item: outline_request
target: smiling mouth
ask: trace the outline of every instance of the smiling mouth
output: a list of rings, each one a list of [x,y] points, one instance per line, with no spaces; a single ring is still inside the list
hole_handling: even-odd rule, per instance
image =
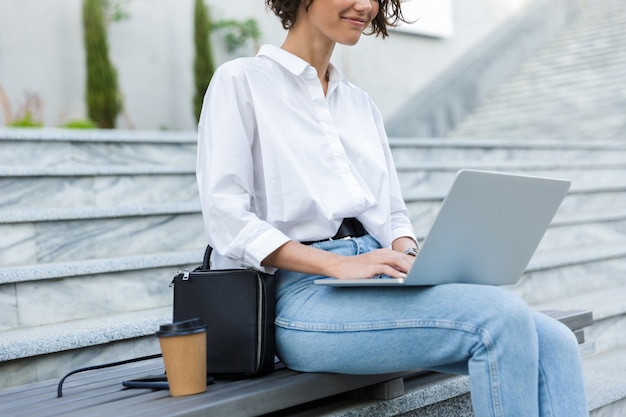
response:
[[[358,27],[365,27],[367,22],[366,20],[358,18],[348,17],[343,17],[343,19],[352,25]]]

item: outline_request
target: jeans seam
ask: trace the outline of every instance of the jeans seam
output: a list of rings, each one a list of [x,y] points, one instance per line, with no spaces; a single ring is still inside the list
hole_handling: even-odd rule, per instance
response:
[[[546,409],[542,411],[547,411],[546,417],[549,417],[555,414],[552,409],[552,402],[550,393],[548,385],[545,381],[546,381],[546,377],[543,368],[539,362],[538,367],[539,376],[540,380],[539,387],[541,387],[541,378],[544,382],[543,384],[546,397]],[[541,395],[541,393],[538,394]]]
[[[293,321],[277,317],[275,321],[277,326],[292,330],[335,333],[368,331],[377,330],[390,330],[408,328],[425,328],[429,327],[436,328],[456,329],[471,332],[475,332],[475,328],[483,332],[481,328],[464,323],[444,320],[417,320],[383,321],[377,321],[357,323],[351,323],[344,325],[321,323],[310,323]]]
[[[490,391],[492,404],[495,416],[504,416],[503,407],[501,399],[500,386],[499,381],[497,363],[495,355],[495,346],[487,330],[480,328],[481,340],[487,351],[488,364],[489,370],[490,382],[489,384],[491,388]]]

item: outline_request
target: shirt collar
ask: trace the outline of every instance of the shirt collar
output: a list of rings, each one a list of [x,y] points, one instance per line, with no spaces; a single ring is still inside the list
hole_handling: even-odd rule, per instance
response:
[[[308,67],[312,67],[309,63],[297,56],[283,49],[273,45],[266,44],[261,47],[257,55],[258,56],[266,56],[279,64],[292,73],[297,76],[301,75]],[[329,74],[331,81],[338,82],[342,80],[343,76],[339,70],[331,63],[329,65]]]

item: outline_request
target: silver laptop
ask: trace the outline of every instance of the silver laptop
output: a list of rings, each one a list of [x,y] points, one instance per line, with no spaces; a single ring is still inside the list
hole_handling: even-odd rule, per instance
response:
[[[465,169],[458,172],[454,182],[412,266],[405,279],[384,278],[344,280],[330,279],[317,279],[314,284],[338,286],[425,286],[449,283],[468,283],[498,285],[514,284],[520,279],[570,186],[570,181],[565,180]]]

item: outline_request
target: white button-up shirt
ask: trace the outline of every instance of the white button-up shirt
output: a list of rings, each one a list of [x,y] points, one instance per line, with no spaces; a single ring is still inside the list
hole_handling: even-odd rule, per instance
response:
[[[262,260],[288,240],[311,241],[333,237],[344,218],[356,217],[371,235],[385,247],[389,247],[394,239],[403,236],[415,237],[401,193],[381,115],[369,96],[343,78],[339,71],[331,66],[329,86],[326,97],[315,69],[305,61],[278,47],[265,45],[256,57],[235,59],[221,66],[215,73],[205,96],[199,127],[197,177],[207,240],[214,249],[212,261],[214,268],[250,267],[273,272],[260,266]]]

